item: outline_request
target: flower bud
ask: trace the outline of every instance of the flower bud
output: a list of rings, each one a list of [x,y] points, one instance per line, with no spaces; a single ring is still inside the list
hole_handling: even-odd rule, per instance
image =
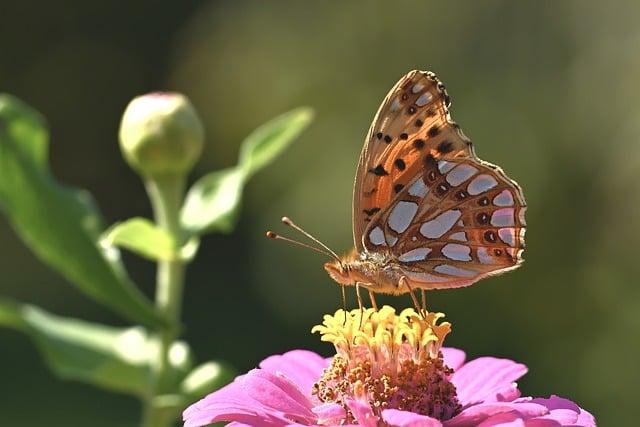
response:
[[[176,93],[152,93],[134,98],[127,107],[123,116],[119,133],[121,150],[128,164],[144,177],[153,178],[170,175],[183,175],[189,172],[201,154],[204,140],[204,132],[202,124],[195,110],[190,102],[184,95]]]

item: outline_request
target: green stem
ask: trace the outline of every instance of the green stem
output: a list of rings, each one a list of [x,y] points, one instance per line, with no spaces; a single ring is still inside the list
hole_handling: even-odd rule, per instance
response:
[[[143,427],[167,427],[173,424],[173,414],[168,414],[158,403],[158,396],[171,392],[170,387],[170,368],[169,353],[170,347],[177,337],[180,329],[180,313],[181,309],[185,267],[184,262],[179,259],[159,261],[157,269],[155,302],[157,308],[169,322],[169,326],[157,332],[160,339],[160,348],[159,355],[154,372],[154,386],[145,403]],[[178,219],[184,193],[185,183],[184,178],[171,176],[161,179],[148,180],[145,185],[152,205],[155,219],[158,226],[168,232],[180,246],[183,242],[183,232]]]

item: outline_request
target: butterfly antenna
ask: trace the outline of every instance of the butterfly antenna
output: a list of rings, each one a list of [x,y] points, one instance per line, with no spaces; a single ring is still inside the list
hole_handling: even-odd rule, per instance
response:
[[[272,231],[267,231],[266,234],[267,237],[276,240],[282,240],[290,243],[296,245],[310,249],[326,256],[333,257],[334,254],[325,251],[313,246],[309,245],[305,243],[294,240],[277,234]]]
[[[313,241],[318,244],[332,255],[336,259],[340,262],[340,257],[332,250],[326,245],[316,238],[294,223],[291,219],[287,217],[283,217],[281,220],[284,224],[293,228],[307,237]]]

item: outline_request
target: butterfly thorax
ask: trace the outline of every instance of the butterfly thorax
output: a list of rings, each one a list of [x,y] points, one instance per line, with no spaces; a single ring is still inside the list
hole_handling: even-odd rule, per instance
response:
[[[389,293],[394,294],[399,293],[398,288],[399,280],[401,276],[401,272],[397,264],[389,254],[385,253],[364,251],[361,254],[354,250],[337,261],[328,262],[323,265],[331,278],[341,285],[354,285],[359,284],[366,288],[378,293]]]

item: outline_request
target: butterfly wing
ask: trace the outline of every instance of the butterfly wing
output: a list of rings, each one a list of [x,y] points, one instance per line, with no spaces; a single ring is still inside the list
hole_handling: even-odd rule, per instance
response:
[[[451,120],[448,110],[449,98],[443,85],[433,73],[413,70],[401,78],[388,94],[382,103],[369,130],[360,158],[355,180],[352,212],[354,245],[360,253],[366,245],[363,236],[366,228],[381,211],[389,206],[391,202],[407,183],[423,169],[422,161],[427,154],[431,154],[434,158],[457,158],[474,156],[470,142],[455,123]]]
[[[522,261],[525,226],[524,214],[526,206],[520,187],[499,168],[476,157],[469,141],[450,118],[447,108],[448,98],[442,86],[434,76],[420,72],[411,72],[394,87],[383,103],[369,133],[369,138],[361,156],[354,197],[354,237],[357,249],[388,254],[412,286],[427,289],[467,286],[484,277],[516,268]],[[407,119],[408,112],[391,106],[406,93],[405,101],[416,107],[413,120]],[[419,98],[428,91],[430,101],[423,105]],[[424,124],[417,130],[415,120]],[[388,133],[392,141],[384,140]]]
[[[372,244],[371,237],[380,232],[384,237],[384,243],[371,250],[387,251],[414,288],[434,289],[467,286],[487,276],[498,274],[515,268],[521,264],[526,226],[524,215],[527,208],[520,187],[505,175],[501,168],[474,158],[447,160],[436,160],[430,157],[423,172],[417,176],[405,190],[401,191],[393,201],[390,209],[385,210],[371,225],[369,236],[364,236],[367,243]]]

